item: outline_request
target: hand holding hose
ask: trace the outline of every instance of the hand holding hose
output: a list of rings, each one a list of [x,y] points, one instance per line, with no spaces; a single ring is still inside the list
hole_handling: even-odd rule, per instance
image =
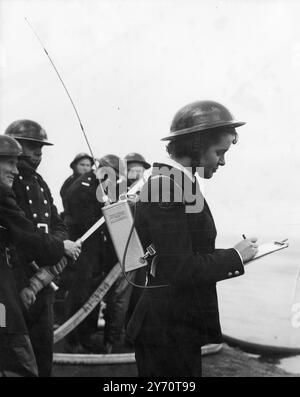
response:
[[[34,291],[30,288],[25,287],[20,293],[20,297],[24,305],[27,310],[35,303],[36,297]]]
[[[73,259],[75,261],[76,261],[81,253],[82,245],[81,241],[78,241],[74,242],[69,240],[65,240],[64,242],[64,246],[65,254],[66,255]]]

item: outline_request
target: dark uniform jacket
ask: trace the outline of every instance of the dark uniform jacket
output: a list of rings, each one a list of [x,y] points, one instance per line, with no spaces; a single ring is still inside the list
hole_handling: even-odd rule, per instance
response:
[[[215,249],[216,229],[212,215],[205,200],[202,212],[192,213],[187,213],[184,201],[186,186],[183,182],[181,187],[167,176],[170,186],[170,196],[168,200],[162,199],[162,190],[152,185],[154,178],[161,184],[167,177],[159,171],[155,171],[142,191],[141,200],[137,205],[136,222],[137,230],[145,248],[153,243],[157,251],[156,265],[151,268],[155,278],[148,272],[149,286],[167,285],[167,287],[143,290],[135,289],[131,300],[129,313],[128,336],[132,339],[141,339],[145,345],[155,346],[200,345],[211,343],[220,343],[222,339],[219,318],[216,288],[216,282],[228,279],[244,273],[242,261],[236,249]],[[143,285],[145,272],[142,268],[138,274],[136,282]],[[154,202],[144,202],[147,192],[155,197]],[[179,189],[181,193],[181,203],[174,199]],[[169,165],[157,163],[153,166],[159,168],[163,166],[170,170]],[[195,179],[192,186],[195,192],[198,183]],[[188,180],[181,171],[182,181]]]
[[[19,174],[14,183],[13,188],[18,206],[24,211],[26,218],[33,222],[36,226],[45,232],[49,233],[53,237],[60,241],[60,247],[64,247],[62,242],[68,238],[68,232],[66,226],[59,216],[52,197],[49,187],[40,175],[25,161],[20,161],[19,166]],[[36,263],[40,266],[53,265],[57,263],[56,258],[58,257],[55,255],[49,255]],[[27,274],[30,278],[35,271],[29,267],[27,267]]]
[[[75,174],[74,172],[71,176],[66,179],[62,186],[60,191],[60,195],[62,200],[64,211],[64,217],[68,212],[67,205],[67,201],[66,199],[68,191],[71,186],[80,176],[80,174]]]
[[[54,251],[44,255],[34,262],[40,267],[55,265],[63,255],[63,241],[68,238],[67,228],[58,214],[53,202],[52,196],[48,186],[41,176],[25,161],[25,160],[21,160],[18,167],[19,174],[14,183],[13,187],[16,197],[17,203],[25,213],[26,218],[33,222],[36,227],[49,236],[59,242],[61,256],[58,258]],[[53,351],[53,312],[54,292],[50,284],[38,293],[36,301],[24,314],[34,352],[38,366],[39,376],[50,376],[51,374]],[[27,254],[27,247],[17,251],[22,263],[25,267],[28,280],[36,271],[33,266],[28,266],[28,260],[23,256]]]
[[[66,200],[68,211],[67,215],[69,220],[68,224],[71,238],[76,240],[80,237],[103,216],[102,212],[103,204],[97,200],[96,193],[99,183],[93,171],[80,176],[72,185],[67,192]],[[113,251],[112,244],[109,240],[107,230],[105,225],[88,238],[83,245],[83,250],[76,267],[81,269],[86,275],[88,267],[92,274],[106,273],[117,261],[116,257],[111,258]],[[104,265],[109,263],[108,269]]]
[[[96,191],[99,184],[93,171],[91,171],[81,176],[75,180],[68,189],[65,196],[65,202],[68,209],[67,215],[70,215],[71,220],[70,226],[71,224],[70,232],[73,238],[75,239],[81,236],[87,230],[103,215],[101,210],[102,206],[96,197]]]
[[[46,263],[49,256],[55,261],[59,261],[64,253],[64,249],[63,245],[59,239],[47,235],[42,231],[37,229],[25,216],[21,209],[17,206],[14,194],[11,189],[0,187],[0,288],[0,303],[4,304],[6,308],[6,328],[1,331],[6,333],[19,334],[28,334],[23,317],[19,295],[19,290],[28,285],[28,280],[25,274],[25,269],[18,259],[15,248],[22,254],[23,258],[26,262],[36,261]],[[18,292],[17,290],[16,281],[18,281]]]

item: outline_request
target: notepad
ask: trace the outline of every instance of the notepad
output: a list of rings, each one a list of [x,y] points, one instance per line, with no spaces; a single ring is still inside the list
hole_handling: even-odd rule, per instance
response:
[[[257,254],[254,257],[251,261],[258,259],[262,257],[270,254],[283,249],[288,248],[289,245],[286,238],[285,240],[266,243],[259,245]]]

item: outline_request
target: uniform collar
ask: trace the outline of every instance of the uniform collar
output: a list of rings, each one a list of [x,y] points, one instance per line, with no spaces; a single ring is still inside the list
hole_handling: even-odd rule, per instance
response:
[[[32,167],[30,165],[26,160],[20,160],[19,163],[18,168],[20,173],[24,176],[31,176],[36,174],[36,170]]]
[[[182,172],[194,183],[196,179],[194,175],[185,167],[176,161],[168,157],[166,157],[163,159],[157,164],[162,164],[178,169]]]
[[[76,178],[76,181],[79,181],[80,184],[89,185],[87,186],[93,185],[97,185],[98,183],[98,181],[93,171],[91,171],[89,172],[79,176],[80,177]]]

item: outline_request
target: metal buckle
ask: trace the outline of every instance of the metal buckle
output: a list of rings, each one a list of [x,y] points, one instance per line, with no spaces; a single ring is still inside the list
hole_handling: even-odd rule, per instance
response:
[[[37,228],[44,230],[45,234],[49,234],[49,226],[45,223],[38,223],[37,226]]]
[[[121,193],[119,197],[120,202],[121,201],[123,201],[127,200],[127,194],[123,193]]]
[[[151,256],[154,256],[156,254],[156,250],[154,244],[152,244],[146,248],[146,252],[144,256],[140,258],[139,259],[140,263],[145,263],[147,259]]]

